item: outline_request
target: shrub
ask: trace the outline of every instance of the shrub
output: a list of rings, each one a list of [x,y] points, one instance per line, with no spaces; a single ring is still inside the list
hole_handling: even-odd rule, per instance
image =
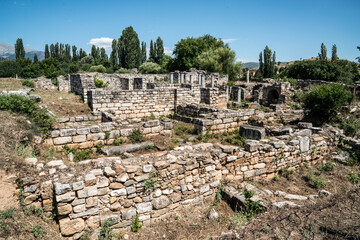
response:
[[[180,125],[176,126],[174,130],[176,135],[181,136],[182,136],[187,133],[188,134],[194,134],[196,131],[197,130],[193,128],[188,126],[183,125]]]
[[[152,62],[146,62],[142,64],[141,64],[139,68],[139,72],[144,74],[153,73],[159,73],[161,70],[161,66],[159,64]]]
[[[158,184],[158,181],[156,173],[152,173],[145,181],[145,185],[144,186],[145,190],[150,189],[155,190]]]
[[[331,162],[327,162],[329,163],[324,164],[321,169],[321,170],[326,171],[332,171],[335,166],[335,164]]]
[[[106,72],[106,68],[102,65],[98,65],[96,66],[91,66],[89,70],[91,72],[95,72],[104,73]]]
[[[341,127],[344,131],[345,135],[353,137],[357,135],[360,129],[360,120],[354,115],[352,115],[346,118],[341,118],[340,123],[340,129]]]
[[[137,214],[136,216],[132,223],[131,230],[134,232],[139,232],[139,230],[142,226],[142,224],[140,224],[139,217]]]
[[[254,196],[254,195],[253,191],[250,190],[246,190],[242,193],[244,194],[246,199],[249,199]]]
[[[122,138],[118,138],[114,139],[114,142],[113,142],[115,146],[118,146],[124,143],[124,139]]]
[[[51,131],[54,120],[53,118],[49,116],[47,110],[37,106],[34,101],[24,96],[11,94],[9,95],[0,95],[0,110],[2,110],[19,113],[28,116],[36,127],[39,129],[42,134],[46,134]]]
[[[289,82],[292,88],[293,87],[295,89],[299,88],[298,87],[297,81],[293,78],[284,77],[282,80],[282,82]]]
[[[70,64],[69,67],[69,73],[75,73],[79,71],[79,69],[80,69],[78,64],[74,62]]]
[[[128,137],[128,138],[131,143],[137,143],[144,142],[146,139],[142,134],[139,129],[134,129],[136,130],[133,130],[131,134]]]
[[[112,231],[113,229],[111,226],[115,223],[110,219],[106,219],[108,220],[105,220],[104,224],[100,231],[99,235],[98,240],[111,240],[113,237]]]
[[[45,229],[40,225],[42,224],[38,224],[34,226],[33,226],[31,230],[31,231],[33,234],[35,238],[42,237],[45,235]]]
[[[80,149],[82,150],[77,149],[74,155],[74,161],[77,162],[82,161],[88,159],[90,159],[92,151],[91,149]]]
[[[25,78],[35,78],[40,76],[41,75],[41,71],[39,65],[37,64],[31,64],[23,67],[21,72],[20,75],[21,76]]]
[[[103,80],[99,79],[95,77],[94,82],[94,83],[97,89],[98,88],[104,88],[108,87],[108,84],[104,83]]]
[[[326,184],[324,179],[320,177],[319,178],[315,178],[311,181],[310,185],[312,185],[310,186],[317,189],[325,187]]]
[[[34,82],[27,79],[25,79],[22,83],[23,86],[26,86],[31,88],[35,88],[35,83]]]
[[[306,111],[307,116],[311,118],[320,123],[326,122],[335,118],[337,114],[340,110],[340,107],[349,104],[353,98],[352,93],[339,84],[329,84],[327,85],[311,86],[310,91],[305,94],[302,100],[303,105]]]
[[[124,68],[121,68],[117,70],[116,69],[115,73],[129,73],[132,72],[128,69]]]
[[[352,184],[354,185],[360,183],[360,172],[357,176],[352,170],[350,170],[348,175],[348,179],[351,183]]]

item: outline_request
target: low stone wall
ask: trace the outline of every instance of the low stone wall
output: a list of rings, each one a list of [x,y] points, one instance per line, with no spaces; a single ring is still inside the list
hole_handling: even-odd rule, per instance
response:
[[[53,84],[51,79],[46,78],[42,77],[40,77],[38,78],[32,79],[32,80],[35,84],[36,88],[49,89],[53,89],[55,88],[54,84]]]
[[[113,228],[129,228],[135,216],[139,216],[140,222],[146,225],[163,218],[170,216],[175,209],[181,205],[192,205],[202,203],[205,197],[213,197],[222,179],[230,181],[265,177],[272,178],[274,174],[282,168],[295,168],[306,162],[326,160],[329,152],[329,147],[325,141],[326,137],[319,134],[312,134],[311,129],[297,130],[292,134],[258,141],[252,140],[246,141],[244,148],[225,145],[206,143],[191,146],[187,145],[176,148],[169,152],[161,152],[156,154],[156,159],[152,156],[140,156],[123,160],[118,157],[111,157],[84,161],[80,163],[83,167],[78,172],[75,168],[71,168],[71,175],[62,161],[51,161],[44,166],[37,166],[43,180],[26,184],[25,191],[31,195],[25,197],[26,204],[34,203],[44,206],[51,203],[44,200],[52,199],[51,196],[43,196],[40,190],[43,186],[48,188],[54,185],[54,204],[62,236],[78,239],[83,231],[100,228],[109,217],[114,223]],[[48,179],[52,180],[44,183]]]
[[[58,89],[59,91],[70,92],[71,90],[70,81],[70,77],[68,74],[66,77],[62,76],[57,77],[57,83]]]
[[[152,120],[144,123],[139,119],[130,120],[125,120],[120,123],[118,122],[108,122],[90,125],[78,125],[71,127],[59,128],[55,129],[51,132],[50,137],[45,141],[49,145],[53,145],[60,148],[65,145],[74,146],[84,148],[92,147],[99,143],[104,144],[113,144],[114,139],[122,137],[126,139],[135,129],[139,129],[142,134],[147,137],[159,135],[160,134],[168,136],[172,136],[172,123],[169,119],[165,118],[161,120]]]
[[[177,107],[174,116],[175,119],[189,123],[193,123],[198,132],[202,132],[208,130],[213,133],[219,133],[225,131],[232,131],[239,128],[243,124],[247,124],[249,120],[254,120],[258,122],[269,123],[277,121],[293,121],[303,119],[303,110],[292,110],[272,112],[265,112],[253,109],[240,109],[236,110],[212,108],[205,105],[188,105],[182,105]]]

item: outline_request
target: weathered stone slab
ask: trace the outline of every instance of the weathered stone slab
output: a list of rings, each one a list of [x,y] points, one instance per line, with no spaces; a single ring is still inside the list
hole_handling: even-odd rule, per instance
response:
[[[245,137],[248,139],[250,139],[259,140],[265,137],[266,131],[265,133],[265,128],[256,126],[246,125],[241,125],[240,128],[240,136]]]
[[[127,144],[119,146],[117,146],[105,147],[101,149],[106,155],[117,155],[122,154],[126,152],[133,152],[145,149],[148,146],[152,146],[154,145],[153,142],[148,141],[146,142],[135,144]]]

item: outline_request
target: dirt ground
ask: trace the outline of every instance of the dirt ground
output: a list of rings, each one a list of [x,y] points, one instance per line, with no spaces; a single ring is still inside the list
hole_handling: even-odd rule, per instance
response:
[[[41,89],[34,89],[36,90],[30,93],[41,96],[41,101],[38,105],[45,105],[51,112],[55,114],[56,117],[61,117],[81,115],[86,115],[91,114],[91,110],[87,104],[85,104],[81,98],[81,96],[73,94],[74,93],[61,92],[56,89],[47,89],[49,90]],[[15,90],[29,88],[22,85],[22,79],[8,78],[0,78],[0,90]]]

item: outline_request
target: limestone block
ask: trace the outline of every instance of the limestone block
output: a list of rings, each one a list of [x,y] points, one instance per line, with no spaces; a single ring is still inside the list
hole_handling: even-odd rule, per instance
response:
[[[136,209],[132,208],[131,209],[125,210],[123,210],[121,211],[122,215],[122,219],[125,220],[129,220],[136,216],[137,212]]]
[[[144,203],[139,203],[135,205],[137,210],[138,215],[139,214],[149,212],[151,212],[152,208],[152,203],[150,202],[146,202]]]
[[[58,203],[65,202],[69,202],[75,199],[75,192],[68,192],[62,195],[58,195],[56,196],[56,200]]]
[[[71,213],[72,209],[72,206],[70,204],[66,204],[62,206],[58,206],[57,209],[58,214],[62,216],[65,215],[69,215],[67,214]]]
[[[53,139],[54,144],[57,145],[61,145],[69,143],[73,142],[72,141],[72,137],[70,136],[66,137],[60,137]]]
[[[78,219],[71,220],[68,218],[64,218],[66,219],[61,219],[59,222],[60,228],[62,235],[66,236],[70,236],[76,233],[82,232],[85,227],[85,223],[84,220],[80,218]]]
[[[248,139],[252,139],[257,140],[261,139],[265,137],[265,128],[256,126],[246,125],[241,125],[240,128],[240,136],[246,137]]]
[[[72,190],[71,189],[71,188],[69,184],[62,184],[58,182],[56,182],[55,184],[54,182],[55,191],[56,195],[61,195],[66,193]]]
[[[86,142],[86,135],[76,135],[78,136],[73,136],[73,142],[75,143]]]

